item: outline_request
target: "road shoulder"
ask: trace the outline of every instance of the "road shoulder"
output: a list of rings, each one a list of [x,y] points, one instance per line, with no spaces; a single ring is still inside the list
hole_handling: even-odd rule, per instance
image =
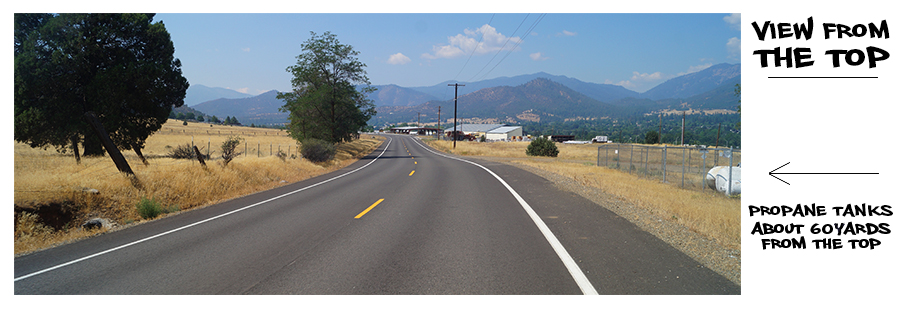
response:
[[[583,185],[574,180],[555,173],[506,160],[498,160],[490,158],[469,157],[474,159],[500,163],[518,168],[527,171],[543,178],[552,183],[559,190],[576,194],[606,209],[627,220],[641,229],[651,234],[737,285],[741,285],[741,250],[726,248],[716,243],[674,221],[669,217],[661,216],[651,208],[641,206],[605,193],[600,190]]]

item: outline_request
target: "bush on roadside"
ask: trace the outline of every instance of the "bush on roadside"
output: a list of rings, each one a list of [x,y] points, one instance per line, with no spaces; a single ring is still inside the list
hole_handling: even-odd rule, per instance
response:
[[[526,149],[526,155],[531,156],[542,156],[557,157],[559,151],[554,142],[550,140],[543,137],[537,137],[530,143]]]
[[[336,153],[336,148],[333,143],[317,139],[305,139],[301,145],[301,155],[308,160],[315,163],[325,162],[333,159]]]
[[[163,213],[162,206],[156,201],[152,199],[148,199],[143,196],[140,201],[136,205],[138,213],[142,218],[147,219],[152,219],[158,216]]]
[[[180,209],[178,205],[174,205],[164,208],[157,200],[153,199],[149,199],[142,197],[140,201],[136,205],[137,211],[140,216],[145,219],[153,219],[159,216],[159,215],[171,213],[179,211]]]

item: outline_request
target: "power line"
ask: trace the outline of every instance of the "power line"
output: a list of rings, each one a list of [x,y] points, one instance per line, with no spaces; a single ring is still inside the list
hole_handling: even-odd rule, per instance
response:
[[[543,18],[546,14],[542,14],[531,26],[526,32],[523,38],[518,42],[516,44],[512,49],[508,51],[506,55],[486,73],[481,77],[482,80],[495,68],[501,63],[505,60],[505,58],[513,52],[525,39],[532,31]]]
[[[482,30],[482,34],[481,38],[474,49],[473,49],[464,65],[459,72],[452,80],[456,80],[463,70],[464,70],[472,56],[479,46],[483,43],[484,33]],[[488,24],[487,25],[491,24],[495,14],[492,14],[491,19],[490,19]]]
[[[505,47],[521,26],[530,15],[529,13],[518,26],[514,32],[509,36],[508,35],[507,40],[502,47],[501,47],[490,61],[486,63],[486,65],[474,75],[473,76],[470,80],[471,81],[487,67],[496,57],[501,52],[502,52]]]

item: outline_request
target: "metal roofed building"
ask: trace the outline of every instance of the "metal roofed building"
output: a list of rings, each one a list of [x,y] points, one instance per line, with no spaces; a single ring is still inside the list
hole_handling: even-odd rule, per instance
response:
[[[456,126],[456,130],[462,132],[463,134],[470,135],[479,136],[484,135],[490,131],[507,125],[503,124],[460,124]],[[449,133],[454,131],[454,127],[444,128],[444,133]]]
[[[504,126],[496,128],[489,131],[485,134],[485,139],[490,140],[508,140],[513,137],[517,136],[519,137],[523,136],[522,126]]]

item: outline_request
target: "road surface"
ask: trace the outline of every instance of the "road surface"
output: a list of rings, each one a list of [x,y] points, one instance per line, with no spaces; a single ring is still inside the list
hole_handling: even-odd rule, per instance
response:
[[[512,294],[739,294],[741,288],[609,211],[577,195],[556,189],[551,182],[515,167],[483,161],[471,161],[439,153],[409,135],[390,135],[375,152],[348,167],[322,176],[16,258],[14,262],[14,294]]]

